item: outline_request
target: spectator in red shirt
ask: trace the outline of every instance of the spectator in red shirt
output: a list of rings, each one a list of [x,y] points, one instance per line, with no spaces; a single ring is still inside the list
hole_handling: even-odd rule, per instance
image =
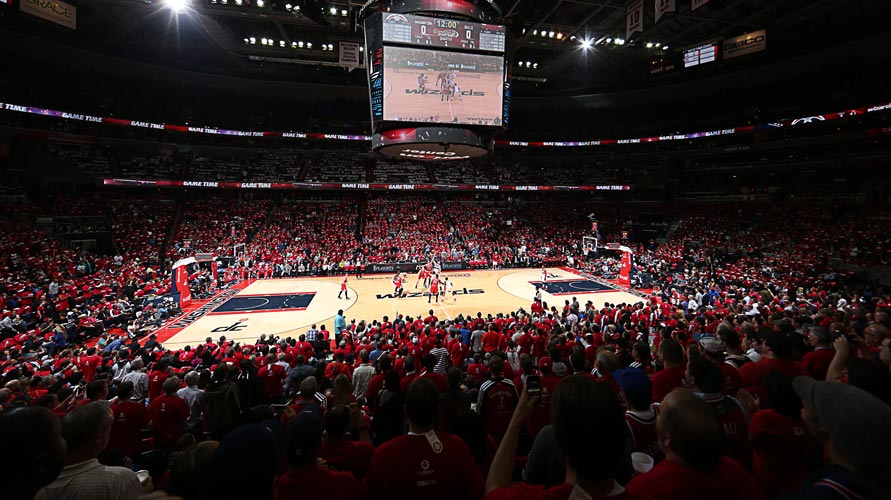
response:
[[[508,499],[550,499],[583,498],[619,500],[642,500],[648,498],[623,489],[614,478],[626,462],[626,434],[620,406],[615,394],[604,385],[585,375],[575,375],[563,379],[558,385],[553,398],[553,426],[557,446],[566,459],[565,483],[546,490],[544,486],[535,486],[524,483],[511,483],[519,432],[531,414],[536,401],[524,392],[511,420],[508,430],[493,459],[486,482],[487,500]],[[580,432],[579,429],[597,429],[597,432]]]
[[[110,406],[114,418],[107,450],[116,449],[121,449],[126,457],[134,458],[141,450],[141,430],[146,419],[146,406],[142,403],[130,401],[134,388],[133,382],[128,381],[122,383],[118,386],[117,393],[118,402]]]
[[[156,449],[172,449],[185,430],[185,424],[190,412],[188,406],[183,399],[175,395],[180,387],[180,381],[178,377],[172,376],[165,380],[163,386],[164,394],[152,400],[147,411],[147,419],[152,428]]]
[[[265,401],[271,403],[280,403],[283,391],[283,386],[287,373],[284,367],[275,362],[275,354],[268,354],[266,357],[266,364],[258,371],[258,377],[262,382],[264,389],[263,393]]]
[[[761,340],[761,350],[762,358],[757,362],[745,364],[739,371],[747,390],[762,397],[767,396],[763,386],[763,378],[772,371],[779,371],[791,377],[808,375],[807,371],[798,363],[790,359],[793,354],[789,340],[782,334],[772,330],[763,330],[759,332]]]
[[[167,378],[171,376],[172,370],[170,367],[170,358],[166,356],[157,362],[153,371],[149,375],[149,391],[148,396],[150,401],[151,401],[160,396],[163,391],[163,385]]]
[[[482,340],[482,347],[483,351],[487,353],[491,353],[497,350],[500,337],[497,332],[494,324],[489,326],[489,330],[483,335]]]
[[[96,348],[91,348],[87,350],[87,356],[80,356],[78,367],[83,374],[85,382],[91,382],[102,362],[102,358],[96,354]]]
[[[398,437],[381,445],[375,452],[365,483],[366,494],[372,499],[421,499],[429,500],[475,499],[483,497],[483,482],[470,449],[459,436],[433,430],[438,411],[439,393],[431,381],[423,378],[412,383],[405,397],[405,412],[409,421],[409,434]]]
[[[810,376],[817,380],[822,381],[826,380],[826,375],[832,360],[835,354],[835,351],[832,346],[832,336],[826,328],[817,326],[811,326],[805,325],[808,343],[813,346],[814,350],[805,354],[802,359],[801,363],[804,368],[809,372]]]
[[[803,487],[810,471],[817,466],[823,465],[820,444],[815,438],[809,435],[801,418],[802,401],[794,392],[791,378],[779,372],[772,372],[765,377],[764,382],[772,407],[755,411],[750,423],[749,432],[750,445],[753,451],[753,470],[756,478],[768,497],[773,498],[779,494],[797,491]]]
[[[482,354],[476,353],[473,357],[473,362],[467,368],[467,374],[477,385],[481,385],[488,377],[488,369],[483,362]]]
[[[671,392],[675,388],[683,386],[685,373],[684,362],[684,354],[682,346],[675,340],[671,338],[665,338],[661,342],[657,351],[657,355],[665,368],[655,373],[651,378],[653,386],[653,402],[661,402],[667,394]]]
[[[354,405],[350,407],[344,406],[336,406],[328,410],[325,415],[325,434],[319,455],[331,469],[349,472],[359,481],[363,480],[367,472],[375,450],[367,428],[364,424],[361,412],[358,406]],[[360,440],[352,440],[350,434],[356,436]]]
[[[329,469],[319,465],[317,457],[322,445],[322,422],[317,416],[310,413],[300,413],[292,423],[288,455],[289,469],[287,473],[279,477],[276,484],[277,498],[283,500],[310,498],[361,498],[361,486],[351,473]]]
[[[480,387],[478,393],[477,412],[482,418],[485,424],[486,431],[499,442],[506,431],[519,398],[517,391],[512,381],[502,376],[504,361],[498,356],[492,356],[489,365],[491,372],[491,379],[483,383]]]
[[[692,498],[719,498],[723,500],[757,500],[766,498],[751,475],[735,461],[722,456],[722,429],[712,407],[689,390],[675,389],[662,402],[657,422],[657,433],[666,458],[648,472],[634,477],[626,486],[629,492],[665,500],[688,500]]]

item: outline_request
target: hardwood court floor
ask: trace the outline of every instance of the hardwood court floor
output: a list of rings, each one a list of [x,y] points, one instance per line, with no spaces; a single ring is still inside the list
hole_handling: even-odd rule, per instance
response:
[[[408,297],[396,299],[390,275],[372,275],[359,280],[350,275],[348,299],[337,299],[341,278],[297,278],[256,280],[233,295],[213,300],[203,315],[192,315],[190,323],[162,342],[168,347],[175,348],[202,343],[208,335],[216,340],[222,335],[239,342],[253,342],[262,334],[294,337],[305,332],[312,324],[325,325],[333,332],[333,319],[339,309],[343,309],[348,322],[352,319],[369,321],[387,316],[392,320],[397,315],[426,316],[431,308],[439,319],[451,319],[462,313],[466,315],[506,313],[522,307],[528,311],[541,276],[541,269],[497,270],[443,272],[443,276],[451,279],[457,292],[454,300],[450,297],[429,303],[421,284],[415,289],[416,275],[409,275],[405,287]],[[561,310],[564,301],[574,296],[583,304],[590,300],[599,308],[606,302],[636,302],[642,299],[624,291],[607,287],[564,269],[548,268],[548,287],[550,291],[543,293],[543,300]]]

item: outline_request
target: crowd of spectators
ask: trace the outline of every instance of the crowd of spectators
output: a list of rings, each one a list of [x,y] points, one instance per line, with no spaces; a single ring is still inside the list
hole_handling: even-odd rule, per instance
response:
[[[890,489],[879,443],[886,442],[891,386],[891,298],[827,266],[828,258],[843,257],[859,234],[869,234],[857,262],[883,262],[885,243],[872,226],[884,217],[843,219],[851,210],[813,205],[807,215],[752,232],[746,218],[790,218],[795,206],[685,207],[666,244],[636,247],[638,273],[647,275],[652,294],[635,304],[532,303],[529,308],[495,314],[468,312],[449,320],[427,317],[336,318],[332,331],[311,329],[295,338],[261,338],[249,345],[211,339],[200,345],[168,350],[150,334],[170,313],[165,304],[146,300],[169,291],[169,279],[154,260],[173,217],[155,200],[58,199],[41,210],[108,214],[115,234],[116,255],[102,256],[68,249],[36,228],[28,216],[40,210],[31,204],[4,204],[1,279],[0,429],[5,444],[31,434],[27,455],[2,466],[21,478],[12,489],[22,498],[66,498],[85,493],[133,498],[154,487],[185,498],[243,495],[285,498],[316,492],[402,498],[421,495],[508,498],[564,498],[574,491],[596,498],[766,497],[827,498],[841,490],[865,498],[886,498]],[[588,224],[585,207],[568,207],[556,222],[545,203],[499,204],[383,198],[276,202],[270,197],[233,197],[187,200],[172,250],[176,257],[246,241],[241,263],[269,266],[269,277],[341,271],[353,260],[485,257],[529,255],[578,258],[580,266],[617,265],[610,255],[589,259],[577,245]],[[622,209],[601,209],[602,231],[617,235],[628,226]],[[356,227],[364,210],[365,228]]]
[[[4,471],[16,471],[15,498],[70,498],[87,491],[119,498],[135,498],[154,487],[186,499],[224,497],[286,498],[332,494],[372,497],[565,498],[583,493],[593,498],[887,498],[891,487],[884,455],[891,412],[891,297],[834,289],[815,299],[807,295],[778,297],[719,286],[695,307],[666,290],[636,304],[585,305],[573,300],[561,307],[536,300],[529,307],[501,314],[461,314],[452,320],[439,319],[431,309],[427,316],[366,318],[349,324],[339,312],[333,331],[312,328],[294,338],[263,336],[248,345],[210,337],[200,345],[167,350],[152,337],[145,343],[126,339],[98,348],[67,350],[52,358],[36,343],[11,350],[4,357],[0,428],[5,443],[26,443],[4,461]]]

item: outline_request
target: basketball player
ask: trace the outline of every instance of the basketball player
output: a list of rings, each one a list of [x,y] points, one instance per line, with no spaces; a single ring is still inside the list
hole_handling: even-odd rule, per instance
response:
[[[444,301],[447,296],[451,295],[454,303],[456,300],[456,293],[454,289],[454,285],[453,284],[447,276],[444,282],[444,295],[445,293]]]
[[[433,272],[433,260],[429,260],[424,266],[424,273],[423,288],[429,288],[429,282],[432,276]]]
[[[417,269],[418,273],[416,282],[414,288],[417,289],[419,283],[423,281],[426,282],[426,275],[424,266],[419,264]]]
[[[418,90],[422,92],[426,90],[426,87],[427,79],[423,73],[420,73],[417,79],[418,85]]]
[[[546,286],[548,274],[546,268],[544,267],[542,267],[541,272],[541,282],[545,284]]]
[[[453,87],[452,93],[453,95],[453,100],[455,95],[456,96],[460,99],[458,100],[463,102],[463,96],[462,96],[460,87],[456,82]]]
[[[438,277],[441,272],[441,264],[438,260],[434,259],[432,267],[433,267],[433,273],[437,278],[438,280]]]
[[[428,302],[429,304],[434,296],[436,297],[436,302],[439,303],[439,280],[438,275],[434,274],[430,284],[428,296]]]
[[[394,290],[397,299],[402,298],[404,293],[403,285],[405,274],[397,273],[393,279],[393,283],[395,288]]]
[[[441,102],[445,100],[447,75],[445,71],[441,71],[437,77],[436,83],[436,87],[440,88],[441,98]]]
[[[346,273],[345,272],[340,286],[340,291],[338,295],[338,299],[341,299],[341,294],[344,294],[346,299],[349,300],[347,285],[348,281],[348,274]]]

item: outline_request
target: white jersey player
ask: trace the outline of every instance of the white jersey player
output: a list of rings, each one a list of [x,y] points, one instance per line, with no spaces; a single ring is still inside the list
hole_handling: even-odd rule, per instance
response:
[[[450,279],[446,276],[444,283],[444,292],[447,298],[450,294],[452,297],[454,302],[456,302],[456,295],[453,284]]]

